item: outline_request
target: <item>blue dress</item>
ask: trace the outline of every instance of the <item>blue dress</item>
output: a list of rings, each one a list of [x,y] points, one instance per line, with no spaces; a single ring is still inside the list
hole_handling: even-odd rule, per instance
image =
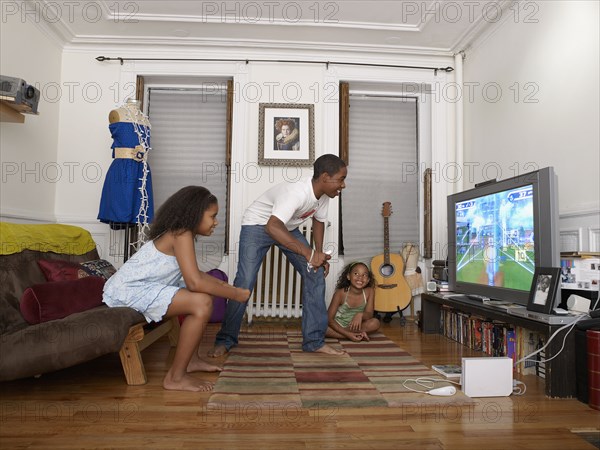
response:
[[[138,223],[138,216],[142,200],[140,189],[142,185],[142,179],[144,171],[143,162],[125,158],[116,158],[112,162],[107,172],[102,191],[98,217],[101,222],[112,224],[133,224]],[[134,148],[140,144],[140,139],[135,131],[133,122],[116,122],[108,125],[113,139],[112,150],[112,157],[115,158],[115,148],[121,147]],[[148,197],[147,214],[147,220],[150,224],[154,214],[152,179],[149,165],[147,165],[148,171],[146,182],[146,189]],[[150,129],[144,125],[138,125],[141,131],[143,141],[144,139],[149,147]]]
[[[175,256],[167,255],[157,250],[152,240],[145,244],[113,275],[105,282],[103,297],[103,302],[111,307],[130,307],[143,314],[148,322],[161,320],[165,314],[174,296],[184,285],[181,271]]]

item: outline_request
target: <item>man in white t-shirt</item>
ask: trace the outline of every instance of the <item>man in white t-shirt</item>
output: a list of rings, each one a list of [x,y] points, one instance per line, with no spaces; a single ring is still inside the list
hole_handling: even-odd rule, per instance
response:
[[[323,242],[329,199],[338,196],[345,187],[346,165],[338,156],[327,154],[315,160],[313,177],[294,183],[282,183],[269,189],[248,207],[243,216],[240,236],[238,265],[234,286],[253,290],[263,258],[272,244],[277,245],[302,277],[302,330],[304,351],[337,354],[344,353],[324,343],[328,322],[325,300],[325,277],[328,273],[330,256],[323,252]],[[228,302],[225,316],[220,330],[216,337],[214,349],[208,355],[216,357],[223,355],[238,343],[238,337],[247,303]],[[312,234],[314,242],[313,250],[298,227],[312,217]]]

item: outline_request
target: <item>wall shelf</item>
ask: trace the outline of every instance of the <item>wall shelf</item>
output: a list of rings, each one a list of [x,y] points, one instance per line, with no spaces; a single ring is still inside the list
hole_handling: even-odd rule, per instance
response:
[[[15,110],[9,106],[4,101],[0,101],[0,122],[15,123],[24,123],[25,118],[23,114]]]

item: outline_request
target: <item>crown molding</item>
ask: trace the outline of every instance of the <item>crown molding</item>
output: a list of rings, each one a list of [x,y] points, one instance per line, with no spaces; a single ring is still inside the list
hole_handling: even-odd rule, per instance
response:
[[[485,20],[483,13],[479,18],[451,47],[454,54],[469,50],[473,51],[481,45],[488,39],[499,31],[507,22],[512,15],[506,11],[512,6],[520,3],[520,0],[502,0],[497,2],[501,11],[501,18],[495,22]]]
[[[261,40],[253,39],[241,40],[230,38],[206,38],[137,36],[115,35],[77,35],[70,24],[71,18],[66,10],[47,21],[43,18],[51,13],[42,14],[41,7],[49,10],[59,3],[46,0],[25,0],[20,6],[33,13],[26,16],[47,36],[64,49],[80,46],[173,46],[196,47],[212,46],[260,49],[279,47],[289,50],[356,52],[370,52],[397,54],[421,54],[429,56],[452,56],[455,52],[456,44],[446,48],[393,45],[348,44],[337,42],[314,42],[279,40]],[[248,24],[266,26],[299,26],[315,28],[340,28],[379,31],[404,32],[422,32],[433,19],[434,15],[429,15],[418,17],[419,22],[414,24],[395,24],[387,25],[379,23],[367,22],[312,20],[304,20],[294,21],[279,19],[262,20],[257,22],[248,22]],[[107,1],[94,2],[95,7],[100,9],[103,21],[124,22],[130,20],[138,22],[179,22],[216,24],[229,23],[233,25],[246,23],[242,21],[225,22],[218,17],[171,15],[143,14],[136,12],[129,20],[126,11],[115,11]],[[483,20],[482,15],[473,26],[478,28]],[[511,0],[500,0],[505,3]]]
[[[385,24],[370,22],[339,21],[311,20],[301,19],[294,21],[277,18],[250,20],[237,18],[228,20],[227,16],[221,18],[217,17],[196,15],[171,15],[143,14],[135,13],[135,21],[193,23],[242,25],[246,24],[250,25],[271,26],[295,26],[325,28],[344,28],[368,30],[402,32],[420,32],[431,19],[429,15],[427,21],[416,24]],[[114,21],[123,21],[123,17],[120,14],[110,13],[107,18]]]
[[[451,49],[438,49],[434,48],[384,45],[352,44],[354,45],[326,42],[316,42],[257,40],[246,40],[242,42],[233,39],[197,38],[151,38],[135,37],[131,38],[114,36],[108,37],[102,37],[96,36],[83,39],[76,38],[71,42],[64,45],[64,51],[71,52],[96,50],[105,53],[109,51],[122,51],[129,48],[135,48],[137,53],[142,48],[151,48],[153,54],[160,48],[168,48],[167,53],[173,55],[173,47],[185,48],[185,53],[196,51],[205,55],[209,48],[228,49],[234,49],[238,51],[259,51],[263,54],[274,49],[284,51],[288,56],[292,52],[309,52],[313,54],[324,54],[324,60],[331,59],[332,52],[340,54],[349,54],[364,53],[370,55],[376,54],[396,57],[406,55],[432,57],[453,57]]]
[[[15,6],[19,8],[21,21],[26,21],[34,25],[42,34],[48,38],[51,43],[55,45],[60,49],[64,49],[65,44],[71,40],[74,36],[74,34],[62,26],[61,21],[51,24],[44,20],[40,9],[40,3],[30,0],[26,0],[22,2],[11,2]],[[9,20],[9,15],[6,15],[5,20]],[[3,10],[3,17],[5,14]]]

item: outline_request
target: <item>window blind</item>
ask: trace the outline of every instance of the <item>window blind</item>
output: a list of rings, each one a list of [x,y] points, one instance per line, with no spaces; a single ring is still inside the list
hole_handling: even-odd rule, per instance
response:
[[[196,247],[197,258],[201,269],[205,271],[219,266],[223,257],[225,246],[228,173],[225,162],[226,152],[226,93],[215,90],[212,84],[210,90],[196,89],[172,89],[150,88],[148,98],[148,114],[151,124],[151,151],[148,156],[152,174],[155,209],[159,208],[168,197],[184,186],[193,185],[204,186],[216,196],[219,202],[218,226],[211,237],[198,236]]]
[[[418,177],[413,175],[418,162],[417,137],[417,104],[414,98],[356,96],[351,93],[349,116],[349,165],[346,187],[342,195],[344,252],[346,262],[358,260],[369,264],[372,257],[384,252],[384,241],[382,204],[387,201],[391,202],[393,214],[389,218],[390,252],[400,253],[405,243],[419,241]]]

